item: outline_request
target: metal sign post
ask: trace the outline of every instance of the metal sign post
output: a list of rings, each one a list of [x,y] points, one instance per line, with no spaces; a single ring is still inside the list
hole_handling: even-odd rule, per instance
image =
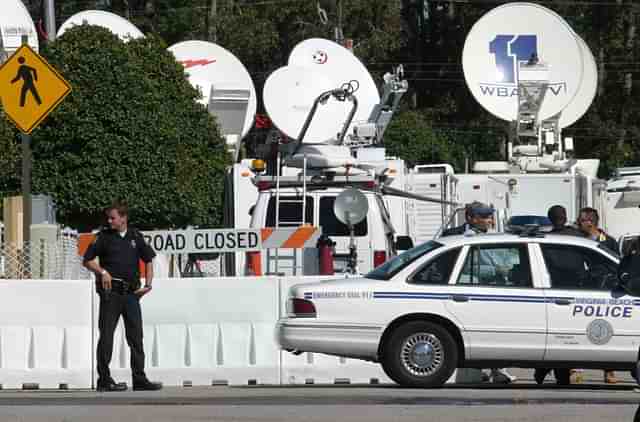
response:
[[[23,211],[23,241],[24,249],[26,249],[30,241],[30,229],[32,217],[31,183],[32,156],[31,151],[31,135],[23,132],[21,133],[22,149],[22,181]],[[28,36],[24,35],[22,37],[22,45],[28,45]]]
[[[31,181],[32,158],[31,147],[31,135],[23,133],[21,133],[22,147],[22,185],[23,207],[23,242],[26,246],[30,240],[30,228],[32,217]]]

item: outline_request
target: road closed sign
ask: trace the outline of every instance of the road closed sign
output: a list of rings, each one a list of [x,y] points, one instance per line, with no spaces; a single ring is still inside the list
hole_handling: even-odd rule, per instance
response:
[[[157,252],[168,254],[193,253],[234,252],[241,251],[259,251],[262,247],[260,229],[236,229],[208,230],[148,231],[141,232],[147,243]]]

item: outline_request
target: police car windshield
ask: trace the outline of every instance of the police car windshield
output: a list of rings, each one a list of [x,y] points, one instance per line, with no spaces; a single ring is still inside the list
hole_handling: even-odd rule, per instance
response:
[[[381,280],[389,280],[396,274],[417,259],[434,250],[443,246],[442,244],[434,241],[428,241],[412,249],[406,251],[374,269],[366,275],[366,278]]]

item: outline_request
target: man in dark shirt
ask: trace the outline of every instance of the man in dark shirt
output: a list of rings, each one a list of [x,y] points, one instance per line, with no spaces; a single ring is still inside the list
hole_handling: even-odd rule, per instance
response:
[[[585,237],[584,233],[575,227],[567,225],[568,218],[565,207],[559,205],[555,205],[549,208],[547,215],[551,222],[553,227],[550,233],[576,236],[581,237]],[[575,269],[582,266],[582,262],[576,263],[575,258],[570,254],[561,254],[550,257],[559,265],[552,265],[549,271],[558,271],[564,270],[562,275],[558,274],[554,279],[559,280],[570,279],[575,273]],[[558,385],[566,385],[570,384],[572,370],[564,368],[554,368],[554,374]],[[550,368],[537,368],[534,372],[534,378],[537,384],[542,384],[546,376],[551,370]]]
[[[619,247],[617,241],[610,236],[598,227],[599,223],[599,215],[596,209],[589,207],[585,207],[580,210],[578,221],[579,228],[584,233],[586,237],[596,241],[601,245],[616,253],[619,253]],[[613,384],[617,383],[614,370],[605,370],[604,377],[605,383]]]
[[[565,207],[559,205],[555,205],[550,207],[547,214],[552,224],[553,228],[550,233],[572,235],[580,237],[586,236],[576,227],[568,225],[567,224],[568,219]]]
[[[96,275],[96,289],[100,298],[99,315],[99,330],[100,334],[97,349],[98,391],[122,391],[127,389],[126,383],[115,383],[110,374],[109,366],[112,356],[114,332],[121,314],[124,320],[127,342],[131,350],[131,361],[133,390],[157,390],[162,388],[162,384],[149,382],[144,371],[143,327],[139,299],[152,290],[154,252],[146,243],[140,232],[128,226],[128,208],[125,203],[114,202],[106,211],[109,228],[101,231],[85,253],[83,265]],[[140,286],[139,259],[145,263],[145,286]]]

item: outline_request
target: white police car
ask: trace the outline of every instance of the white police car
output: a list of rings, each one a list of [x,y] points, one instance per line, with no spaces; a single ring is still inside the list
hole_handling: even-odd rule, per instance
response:
[[[545,367],[631,369],[635,367],[640,345],[640,300],[623,290],[617,277],[618,255],[587,239],[564,235],[554,235],[522,237],[514,234],[489,234],[474,236],[451,236],[424,243],[392,259],[363,277],[296,285],[291,288],[287,317],[279,320],[277,331],[282,349],[300,352],[316,352],[380,362],[390,378],[405,386],[440,386],[449,378],[456,367],[521,367],[526,368]]]

